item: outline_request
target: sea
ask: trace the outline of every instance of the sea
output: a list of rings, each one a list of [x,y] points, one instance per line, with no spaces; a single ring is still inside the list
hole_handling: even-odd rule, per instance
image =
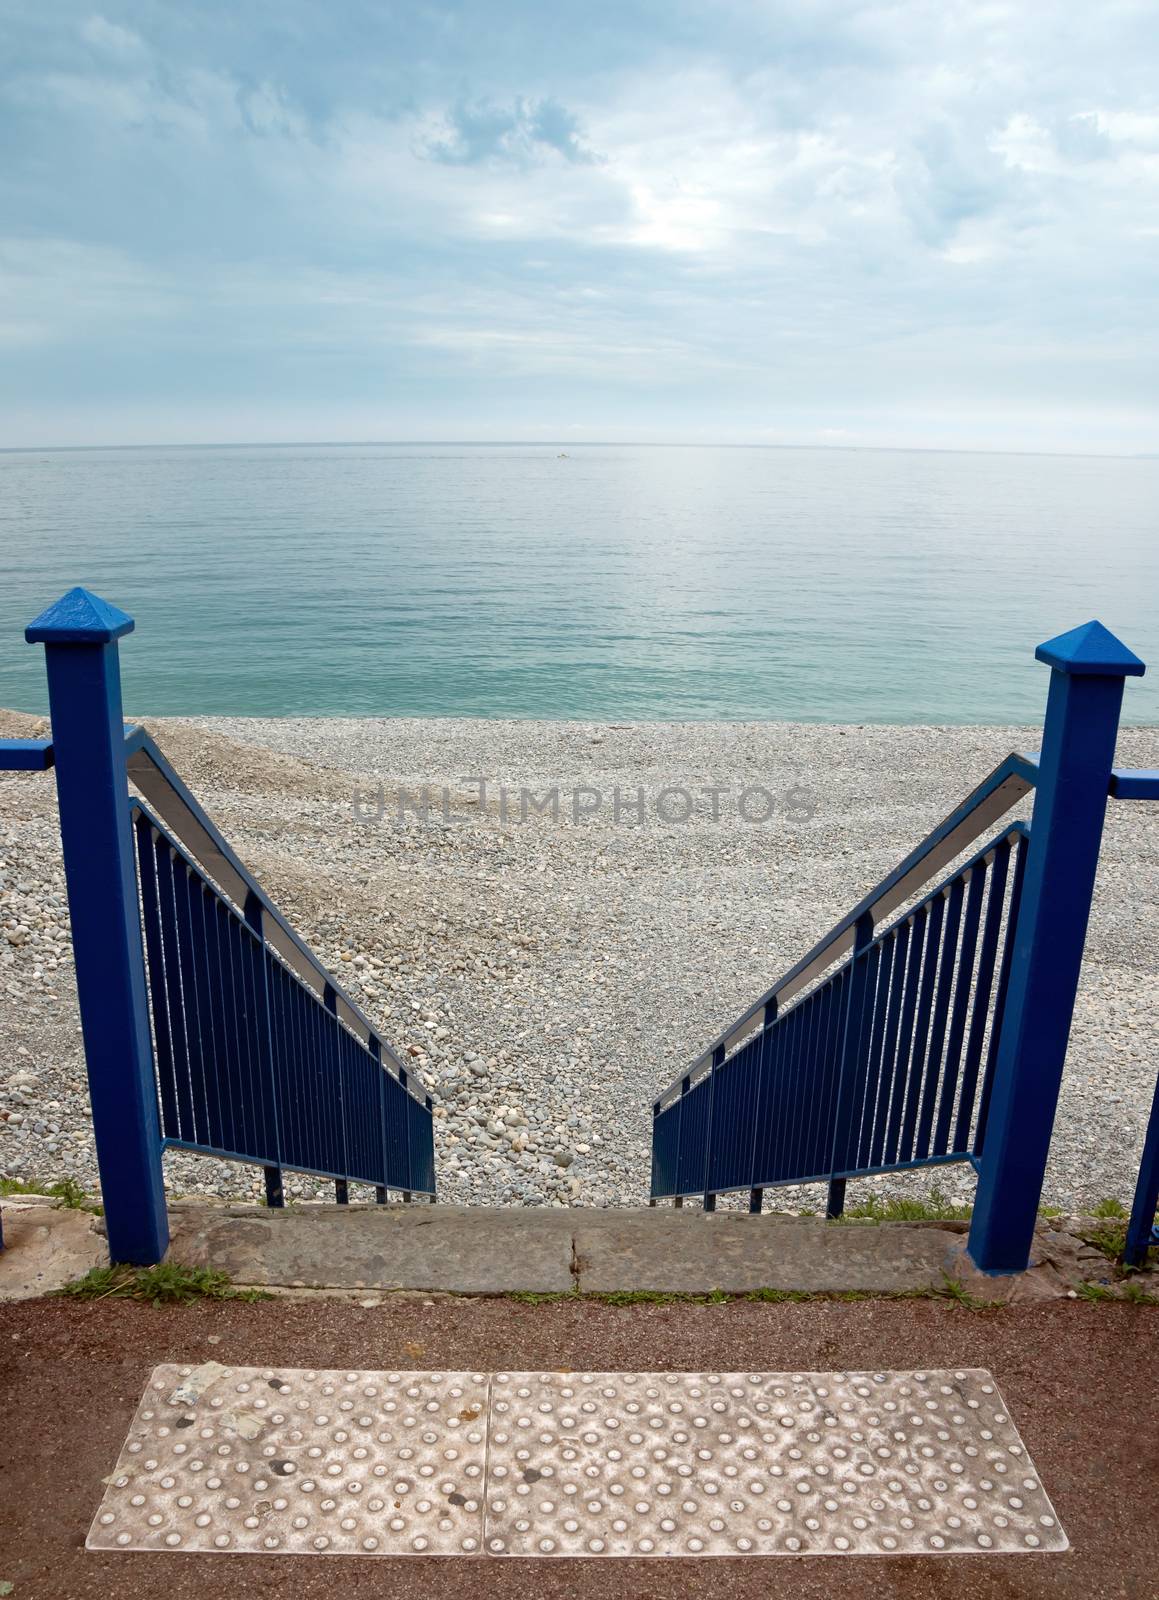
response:
[[[566,444],[360,444],[0,451],[0,705],[36,712],[46,709],[43,651],[23,642],[23,626],[70,586],[83,584],[134,616],[137,629],[121,642],[125,706],[133,715],[376,716],[638,720],[797,720],[851,724],[1033,723],[1041,719],[1049,670],[1033,659],[1037,644],[1096,616],[1153,667],[1127,685],[1124,722],[1159,724],[1159,459],[877,450]]]

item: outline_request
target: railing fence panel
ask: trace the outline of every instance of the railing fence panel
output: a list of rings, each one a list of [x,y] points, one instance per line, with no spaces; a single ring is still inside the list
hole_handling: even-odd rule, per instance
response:
[[[259,1164],[410,1192],[433,1193],[433,1133],[429,1098],[418,1099],[383,1063],[377,1041],[364,1045],[337,1016],[330,994],[319,997],[296,976],[250,923],[227,901],[144,806],[134,804],[139,889],[163,1137],[167,1144]]]
[[[893,924],[877,934],[770,1022],[655,1112],[652,1196],[727,1193],[793,1183],[841,1179],[941,1160],[975,1160],[982,1148],[988,1094],[1011,955],[1028,828],[1015,823]]]

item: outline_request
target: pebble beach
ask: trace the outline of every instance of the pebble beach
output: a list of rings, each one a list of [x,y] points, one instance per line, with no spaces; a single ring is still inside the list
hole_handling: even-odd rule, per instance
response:
[[[651,1101],[712,1038],[786,969],[1008,752],[1037,746],[1038,729],[738,723],[605,724],[540,721],[222,718],[193,721],[145,719],[156,739],[264,886],[399,1052],[410,1058],[434,1096],[439,1198],[452,1203],[603,1206],[641,1204],[647,1197]],[[1129,1204],[1159,1059],[1159,980],[1153,942],[1159,906],[1159,807],[1112,802],[1044,1200],[1064,1210],[1084,1210],[1111,1196]],[[72,1177],[90,1194],[98,1190],[74,986],[52,774],[2,774],[0,787],[0,1174],[40,1183]],[[260,1171],[170,1152],[166,1178],[174,1194],[250,1198],[260,1190]],[[968,1166],[850,1184],[850,1196],[940,1193],[969,1204],[974,1179]],[[1123,729],[1118,764],[1159,766],[1159,732]],[[767,1207],[816,1209],[818,1189],[770,1190]],[[45,730],[40,718],[0,712],[1,734],[27,738]],[[324,1196],[326,1186],[289,1174],[290,1198]]]

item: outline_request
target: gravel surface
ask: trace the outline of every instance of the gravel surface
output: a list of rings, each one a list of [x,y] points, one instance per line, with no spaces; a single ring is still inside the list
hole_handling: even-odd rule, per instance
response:
[[[0,1386],[10,1398],[0,1439],[0,1471],[11,1484],[0,1520],[0,1578],[14,1584],[14,1600],[196,1600],[206,1595],[423,1600],[673,1600],[710,1593],[722,1600],[932,1600],[1152,1600],[1155,1594],[1154,1503],[1159,1432],[1159,1389],[1146,1378],[1156,1367],[1159,1314],[1150,1308],[1072,1302],[985,1312],[929,1301],[633,1307],[398,1296],[371,1310],[341,1299],[160,1308],[116,1302],[37,1301],[0,1307]],[[357,1368],[381,1365],[441,1370],[636,1370],[644,1359],[652,1370],[702,1371],[708,1350],[715,1370],[871,1370],[985,1367],[993,1373],[1072,1545],[1066,1555],[668,1560],[479,1560],[344,1557],[327,1560],[85,1551],[82,1543],[151,1368],[162,1361]]]
[[[153,733],[264,885],[400,1051],[407,1051],[437,1098],[436,1148],[440,1198],[460,1203],[617,1205],[639,1203],[648,1190],[650,1101],[696,1052],[794,961],[1010,750],[1036,747],[1039,730],[754,724],[607,725],[453,720],[215,720],[150,722]],[[1045,1200],[1078,1210],[1110,1195],[1129,1202],[1159,1058],[1159,984],[1153,950],[1159,896],[1159,806],[1112,803]],[[51,775],[0,775],[0,1172],[45,1180],[70,1175],[96,1189]],[[171,1154],[166,1167],[175,1192],[250,1196],[259,1182],[253,1170]],[[960,1167],[851,1185],[851,1194],[925,1192],[933,1182],[952,1199],[969,1201],[974,1179]],[[1159,766],[1159,732],[1123,730],[1119,764]],[[521,788],[539,798],[558,786],[560,818],[520,803]],[[35,718],[0,714],[0,734],[27,736],[39,730]],[[817,1189],[778,1190],[781,1208],[817,1207]],[[291,1196],[320,1192],[311,1180],[290,1178]],[[424,784],[431,792],[427,817],[414,808]]]

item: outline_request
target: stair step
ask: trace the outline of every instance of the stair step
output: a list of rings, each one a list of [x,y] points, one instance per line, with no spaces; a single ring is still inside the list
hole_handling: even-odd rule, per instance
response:
[[[590,1292],[743,1293],[761,1289],[826,1293],[857,1291],[895,1292],[936,1287],[965,1240],[962,1224],[831,1225],[819,1219],[668,1209],[522,1209],[424,1205],[377,1207],[304,1206],[273,1210],[257,1206],[204,1207],[171,1207],[171,1260],[223,1269],[238,1283],[251,1285],[493,1294]]]

